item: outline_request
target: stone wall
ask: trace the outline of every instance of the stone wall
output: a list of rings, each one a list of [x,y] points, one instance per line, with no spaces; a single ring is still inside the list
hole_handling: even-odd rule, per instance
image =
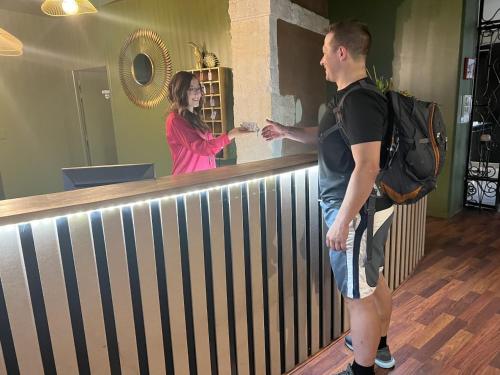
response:
[[[262,129],[267,118],[289,125],[294,125],[300,121],[301,108],[295,97],[290,95],[282,96],[280,92],[277,32],[277,20],[281,19],[287,22],[318,33],[324,34],[329,23],[327,19],[305,9],[289,0],[231,0],[229,4],[229,13],[231,21],[231,37],[233,76],[234,114],[235,126],[244,121],[256,121]],[[238,163],[270,158],[282,155],[282,142],[278,141],[267,143],[259,136],[251,136],[237,142]]]

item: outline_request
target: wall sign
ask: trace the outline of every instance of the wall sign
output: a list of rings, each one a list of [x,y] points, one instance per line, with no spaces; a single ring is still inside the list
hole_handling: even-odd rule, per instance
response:
[[[474,58],[466,58],[468,57],[464,58],[464,66],[463,79],[472,79],[474,78],[476,59]]]

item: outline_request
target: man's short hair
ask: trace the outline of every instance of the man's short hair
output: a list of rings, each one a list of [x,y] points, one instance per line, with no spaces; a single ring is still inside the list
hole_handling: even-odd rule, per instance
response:
[[[356,59],[361,56],[367,57],[371,44],[371,34],[366,24],[360,22],[356,20],[344,20],[346,21],[341,21],[331,24],[329,28],[329,32],[332,32],[334,36],[333,42],[336,47],[343,46],[349,51],[352,57]]]

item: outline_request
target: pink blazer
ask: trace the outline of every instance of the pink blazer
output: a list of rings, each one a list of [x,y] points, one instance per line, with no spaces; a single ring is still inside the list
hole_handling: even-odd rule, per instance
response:
[[[216,167],[215,160],[215,154],[219,152],[222,148],[231,142],[226,133],[215,138],[211,132],[204,133],[194,128],[181,116],[175,112],[171,112],[166,119],[166,135],[173,162],[172,171],[172,175],[187,173],[204,170],[212,169]]]

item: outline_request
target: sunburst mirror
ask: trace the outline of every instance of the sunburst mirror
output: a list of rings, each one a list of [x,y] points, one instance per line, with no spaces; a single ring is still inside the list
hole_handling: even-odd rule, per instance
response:
[[[121,50],[119,58],[119,73],[122,86],[126,94],[131,101],[140,107],[145,108],[152,108],[158,105],[165,97],[167,93],[169,83],[172,76],[172,65],[169,53],[164,43],[156,32],[145,29],[139,29],[130,35],[125,42]]]

